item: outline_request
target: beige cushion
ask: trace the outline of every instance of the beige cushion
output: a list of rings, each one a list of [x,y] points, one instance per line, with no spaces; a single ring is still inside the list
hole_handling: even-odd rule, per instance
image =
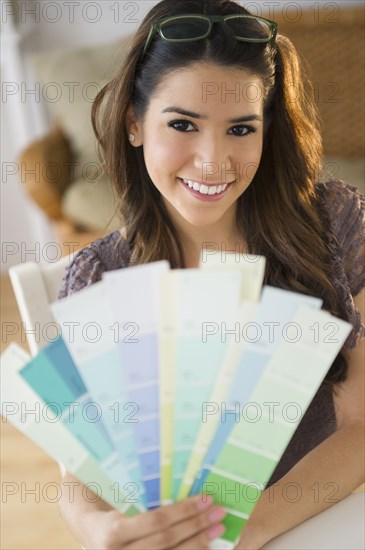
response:
[[[95,231],[104,231],[107,233],[120,228],[121,224],[116,213],[116,202],[110,181],[107,177],[103,176],[99,180],[94,182],[81,178],[76,181],[68,188],[63,197],[62,204],[62,210],[65,217],[81,227]]]
[[[90,183],[90,174],[95,163],[99,163],[97,152],[97,144],[91,124],[91,109],[93,100],[102,86],[112,79],[125,55],[130,39],[130,35],[117,41],[96,46],[37,53],[32,57],[31,62],[41,83],[42,96],[46,98],[46,105],[52,118],[62,130],[70,143],[76,165],[73,172],[74,181],[63,196],[63,213],[76,223],[88,229],[100,229],[113,213],[110,186],[106,178],[101,179],[98,185]]]
[[[31,62],[41,82],[42,96],[50,99],[46,100],[47,107],[52,117],[62,129],[69,140],[78,165],[75,168],[75,179],[80,178],[86,165],[98,161],[96,149],[96,142],[91,123],[91,109],[93,100],[104,84],[111,80],[124,57],[130,40],[129,36],[116,42],[90,47],[38,53],[32,57]]]

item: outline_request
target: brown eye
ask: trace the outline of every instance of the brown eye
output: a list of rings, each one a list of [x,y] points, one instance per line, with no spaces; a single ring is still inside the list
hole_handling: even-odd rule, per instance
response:
[[[170,121],[168,124],[169,127],[173,127],[175,129],[179,131],[183,131],[184,133],[184,127],[186,130],[186,126],[190,125],[188,124],[192,125],[193,124],[189,121],[182,119],[180,120],[178,120]],[[177,127],[176,126],[176,125],[180,126],[180,129]]]
[[[236,135],[238,136],[236,137],[241,137],[246,136],[252,133],[255,133],[257,129],[251,126],[244,125],[240,125],[238,126],[233,127],[233,129],[237,129],[238,128],[243,129],[246,131],[243,133],[233,134]]]

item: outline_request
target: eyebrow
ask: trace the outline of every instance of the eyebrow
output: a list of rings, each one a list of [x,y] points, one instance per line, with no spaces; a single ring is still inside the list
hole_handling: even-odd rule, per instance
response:
[[[161,113],[165,113],[176,112],[176,113],[194,118],[206,120],[208,117],[178,107],[172,106],[174,107],[168,107],[162,110]],[[261,121],[263,118],[258,115],[253,114],[241,117],[227,120],[226,122],[233,123],[245,122],[252,121]]]

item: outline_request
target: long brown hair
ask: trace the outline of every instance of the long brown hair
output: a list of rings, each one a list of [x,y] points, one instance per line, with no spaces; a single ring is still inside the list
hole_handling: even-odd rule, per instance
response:
[[[99,142],[104,166],[113,183],[133,263],[145,263],[164,259],[168,259],[172,268],[183,268],[185,261],[180,239],[157,190],[150,178],[145,165],[142,147],[132,147],[128,140],[126,121],[127,108],[131,106],[139,120],[143,121],[151,98],[162,79],[172,71],[202,61],[222,66],[243,69],[259,77],[264,91],[264,145],[260,164],[250,185],[237,201],[237,224],[243,236],[248,236],[248,253],[263,255],[267,258],[264,283],[323,298],[323,308],[340,318],[347,319],[330,275],[330,229],[328,223],[320,218],[317,207],[319,198],[316,187],[323,152],[319,116],[303,59],[288,38],[278,33],[275,45],[249,44],[236,41],[224,25],[216,25],[215,31],[207,39],[175,45],[155,38],[142,62],[139,58],[153,22],[164,17],[187,13],[220,14],[250,14],[247,10],[230,0],[162,0],[148,12],[130,43],[124,62],[113,80],[102,89],[94,102],[92,112],[93,127]],[[344,356],[340,352],[325,379],[331,385],[345,380],[347,368]]]

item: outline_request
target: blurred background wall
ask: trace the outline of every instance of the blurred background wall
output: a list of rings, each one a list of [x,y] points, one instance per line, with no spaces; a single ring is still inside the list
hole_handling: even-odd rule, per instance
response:
[[[144,16],[157,2],[153,0],[131,1],[100,0],[96,2],[85,0],[78,1],[18,0],[3,0],[1,4],[1,64],[2,82],[1,123],[1,159],[2,167],[1,190],[2,203],[1,208],[2,271],[26,259],[30,261],[35,260],[30,251],[41,249],[49,242],[57,240],[57,236],[47,217],[25,194],[20,179],[18,161],[20,152],[34,140],[47,134],[53,123],[48,113],[47,104],[53,101],[45,100],[39,83],[39,79],[32,68],[30,61],[33,54],[77,47],[107,43],[132,33],[138,27]],[[36,257],[46,262],[36,251]]]

